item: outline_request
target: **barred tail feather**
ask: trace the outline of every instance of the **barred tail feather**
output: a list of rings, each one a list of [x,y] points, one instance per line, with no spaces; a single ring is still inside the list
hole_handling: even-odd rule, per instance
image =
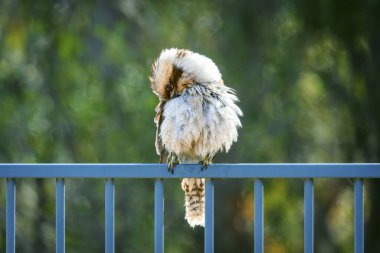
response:
[[[205,179],[197,178],[184,178],[181,184],[182,188],[185,192],[185,205],[186,211],[185,218],[191,227],[198,226],[204,226],[205,218],[204,214],[205,204]]]

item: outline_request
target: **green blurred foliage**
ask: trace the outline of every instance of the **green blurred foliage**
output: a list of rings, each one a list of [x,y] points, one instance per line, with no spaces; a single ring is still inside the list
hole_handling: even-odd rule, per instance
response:
[[[187,48],[211,57],[223,73],[225,83],[236,89],[244,115],[239,140],[228,154],[220,154],[216,162],[380,162],[380,87],[377,82],[380,78],[380,4],[378,0],[358,1],[321,0],[317,1],[292,0],[288,1],[148,1],[121,0],[117,1],[28,1],[5,0],[0,2],[0,162],[26,163],[149,163],[158,161],[154,146],[155,127],[153,120],[157,99],[150,90],[148,78],[151,64],[164,47]],[[301,180],[265,180],[265,249],[270,253],[303,252],[303,185]],[[66,252],[104,252],[104,180],[78,180],[67,180]],[[216,180],[215,207],[215,238],[216,252],[253,252],[253,196],[251,180]],[[55,247],[54,180],[28,180],[17,180],[17,252],[53,252]],[[316,252],[353,252],[353,197],[352,184],[349,179],[335,180],[319,179],[315,185],[316,203]],[[116,180],[116,252],[153,252],[153,180]],[[203,248],[203,229],[191,229],[184,220],[183,195],[178,180],[166,180],[165,185],[165,248],[167,252],[201,252]],[[366,180],[366,252],[380,252],[380,202],[376,200],[380,190],[378,180]],[[0,251],[5,252],[5,222],[0,222]],[[0,214],[5,220],[5,184],[2,180]]]

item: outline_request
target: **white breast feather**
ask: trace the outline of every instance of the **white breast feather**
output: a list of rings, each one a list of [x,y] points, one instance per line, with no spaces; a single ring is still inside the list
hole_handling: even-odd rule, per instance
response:
[[[161,126],[160,136],[165,147],[169,152],[173,152],[187,160],[198,161],[209,154],[213,155],[222,150],[228,151],[233,142],[237,141],[238,134],[237,129],[241,124],[238,116],[242,115],[241,111],[236,105],[237,98],[229,88],[223,85],[217,84],[208,84],[207,86],[195,85],[187,90],[183,95],[167,102],[164,109],[164,119]],[[212,91],[217,97],[211,95]]]

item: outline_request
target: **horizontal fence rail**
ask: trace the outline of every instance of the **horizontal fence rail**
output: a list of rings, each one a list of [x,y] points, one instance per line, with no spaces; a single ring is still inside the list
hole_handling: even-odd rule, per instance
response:
[[[314,178],[354,178],[354,253],[364,253],[364,189],[363,178],[380,178],[380,163],[364,164],[301,164],[213,164],[208,166],[207,170],[201,170],[201,165],[175,165],[174,174],[168,172],[166,165],[162,164],[0,164],[0,178],[7,178],[6,209],[6,253],[14,253],[16,242],[15,238],[16,230],[16,178],[56,178],[56,253],[65,253],[65,178],[105,178],[105,253],[115,253],[115,189],[114,178],[155,178],[155,218],[154,229],[155,233],[154,246],[156,253],[164,252],[164,179],[177,178],[206,178],[205,214],[204,253],[214,253],[214,189],[213,178],[254,178],[253,188],[254,194],[254,253],[264,253],[264,187],[263,178],[300,178],[304,180],[304,253],[314,253]]]
[[[201,170],[201,165],[181,164],[175,166],[174,170],[174,174],[169,173],[165,164],[0,164],[0,178],[183,178],[187,177],[198,178],[380,178],[380,164],[344,164],[340,163],[330,164],[298,164],[213,164],[208,166],[207,170]]]

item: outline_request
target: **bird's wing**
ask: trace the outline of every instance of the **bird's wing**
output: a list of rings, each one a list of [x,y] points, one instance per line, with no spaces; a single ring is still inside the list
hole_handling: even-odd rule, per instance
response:
[[[167,154],[166,153],[164,147],[162,143],[161,136],[160,138],[161,125],[164,119],[163,113],[164,109],[165,102],[161,101],[160,101],[156,108],[155,107],[156,115],[154,119],[154,123],[155,122],[157,127],[156,132],[156,136],[155,145],[157,154],[160,155],[160,163],[163,163],[166,159]]]

